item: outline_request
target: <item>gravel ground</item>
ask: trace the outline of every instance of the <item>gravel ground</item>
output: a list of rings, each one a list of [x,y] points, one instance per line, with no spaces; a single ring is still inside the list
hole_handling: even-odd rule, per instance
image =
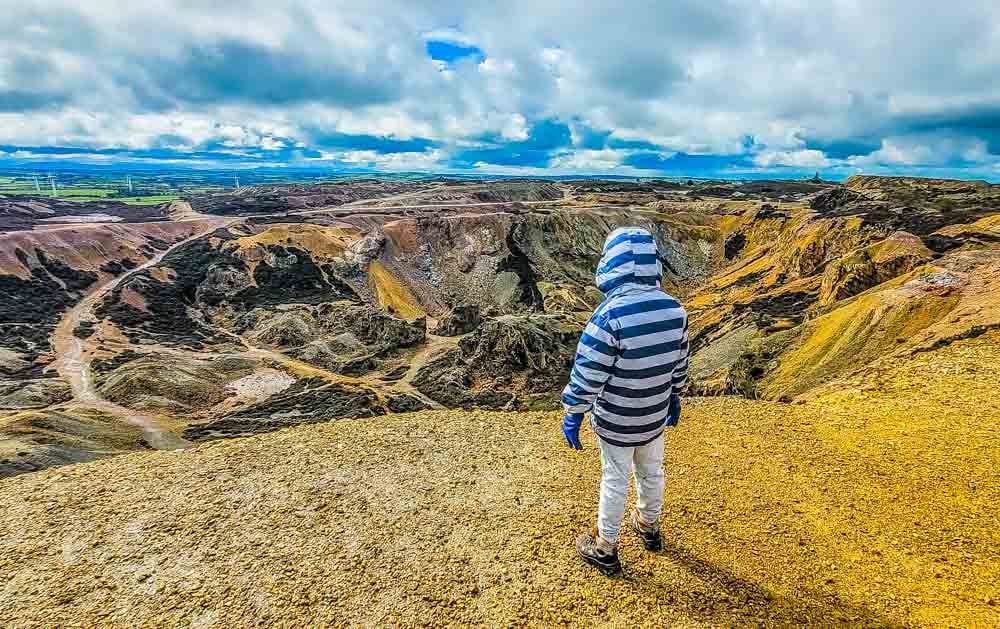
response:
[[[882,368],[868,377],[807,404],[786,405],[720,398],[690,400],[680,427],[668,435],[666,547],[661,554],[646,554],[633,536],[623,535],[624,579],[607,580],[580,563],[570,546],[577,532],[592,525],[599,472],[592,434],[586,432],[584,453],[567,450],[559,430],[560,414],[438,411],[300,427],[260,436],[210,443],[187,451],[132,454],[0,480],[0,627],[73,626],[533,625],[684,626],[753,625],[1000,626],[1000,368],[1000,336],[988,335]]]

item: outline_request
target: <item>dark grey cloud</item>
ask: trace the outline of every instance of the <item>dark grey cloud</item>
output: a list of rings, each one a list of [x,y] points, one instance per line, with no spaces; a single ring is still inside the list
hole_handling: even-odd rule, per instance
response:
[[[36,90],[2,89],[0,93],[0,112],[27,112],[47,108],[56,108],[66,104],[70,98],[67,94],[55,93],[48,93]]]
[[[307,102],[329,103],[347,107],[354,107],[391,102],[399,98],[405,82],[403,76],[390,65],[383,63],[353,71],[337,63],[336,59],[318,58],[293,47],[274,49],[250,42],[231,39],[188,48],[176,62],[152,63],[145,69],[159,85],[170,86],[169,91],[178,104],[187,102],[200,105],[236,102],[267,105],[286,105]]]

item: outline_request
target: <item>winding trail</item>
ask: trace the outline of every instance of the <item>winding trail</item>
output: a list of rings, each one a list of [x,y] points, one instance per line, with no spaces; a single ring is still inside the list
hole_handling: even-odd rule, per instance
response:
[[[398,380],[388,385],[389,390],[406,394],[417,398],[433,410],[445,410],[445,406],[434,400],[413,386],[412,381],[422,367],[441,354],[457,346],[461,337],[445,337],[427,333],[425,342],[409,360],[409,367],[406,373]]]
[[[158,264],[171,252],[235,220],[207,220],[207,225],[188,238],[177,242],[134,269],[110,280],[91,292],[66,313],[53,332],[50,341],[57,358],[53,365],[59,375],[71,385],[74,402],[124,418],[127,422],[142,428],[148,444],[155,449],[168,450],[186,447],[189,443],[165,426],[160,416],[127,408],[103,399],[97,391],[90,366],[91,360],[86,341],[75,336],[74,331],[81,322],[98,320],[92,311],[99,301],[128,277]]]
[[[298,216],[342,212],[362,213],[438,208],[522,205],[561,205],[567,198],[545,201],[451,202],[380,206],[375,204],[396,200],[405,200],[412,192],[383,198],[357,201],[334,207],[234,217],[221,217],[199,213],[184,202],[172,202],[170,218],[153,222],[203,222],[206,226],[189,237],[175,243],[139,266],[100,285],[65,313],[49,340],[57,358],[51,366],[71,387],[73,395],[72,403],[98,409],[142,428],[147,442],[152,448],[164,450],[184,448],[191,444],[168,427],[162,416],[127,408],[102,398],[95,386],[87,341],[76,337],[74,331],[82,321],[98,321],[93,311],[101,299],[132,275],[157,265],[171,252],[217,229],[253,218]],[[396,382],[383,382],[376,377],[358,378],[336,374],[292,358],[277,351],[252,346],[239,335],[233,335],[246,349],[245,355],[274,360],[294,372],[316,375],[333,382],[365,386],[382,396],[386,393],[404,393],[417,398],[433,409],[444,409],[442,405],[428,397],[413,386],[412,381],[421,368],[440,353],[457,345],[459,337],[450,338],[428,334],[426,342],[411,358],[408,371]],[[43,226],[44,230],[77,229],[79,225],[54,224]],[[98,221],[92,225],[104,224]]]

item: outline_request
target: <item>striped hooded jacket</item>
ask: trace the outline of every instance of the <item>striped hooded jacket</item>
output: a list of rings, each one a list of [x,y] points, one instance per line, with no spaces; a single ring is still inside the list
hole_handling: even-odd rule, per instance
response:
[[[606,238],[596,276],[597,287],[605,294],[605,299],[590,319],[580,339],[570,380],[563,392],[562,400],[567,413],[576,414],[591,412],[591,427],[605,442],[618,446],[640,446],[655,440],[664,430],[671,393],[680,392],[686,387],[689,346],[687,313],[677,300],[660,290],[662,271],[655,240],[647,230],[639,228],[618,228]]]

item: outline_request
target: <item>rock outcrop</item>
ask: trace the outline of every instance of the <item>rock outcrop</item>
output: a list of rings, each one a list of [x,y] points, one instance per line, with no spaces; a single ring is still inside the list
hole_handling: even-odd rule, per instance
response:
[[[477,305],[460,304],[455,307],[446,315],[440,319],[434,330],[434,334],[441,336],[460,336],[466,334],[475,330],[481,323],[480,309]]]
[[[860,293],[870,288],[901,275],[933,259],[934,253],[916,236],[903,232],[896,232],[887,239],[857,250],[829,263],[824,272],[819,297],[819,305],[827,305]]]
[[[566,383],[582,325],[568,318],[550,315],[507,315],[486,320],[479,328],[459,341],[459,348],[424,366],[412,381],[415,387],[430,398],[448,407],[512,408],[536,403],[554,405],[562,386]]]

